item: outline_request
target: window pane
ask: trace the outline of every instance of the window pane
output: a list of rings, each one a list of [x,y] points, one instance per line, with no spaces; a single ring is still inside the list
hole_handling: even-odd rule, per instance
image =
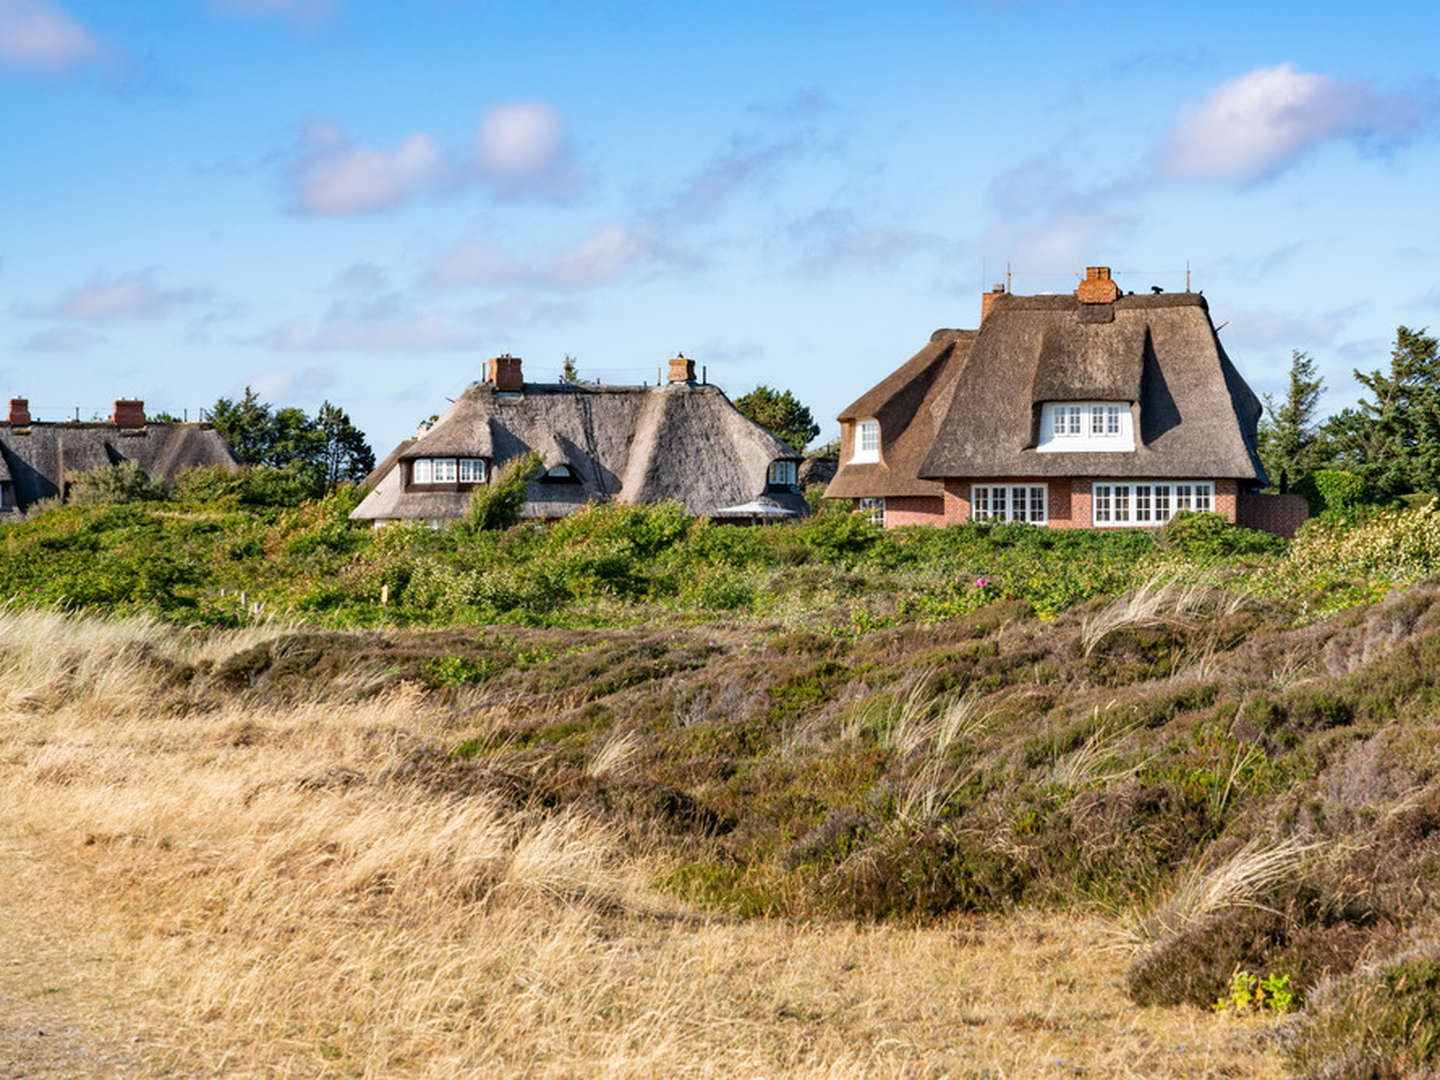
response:
[[[438,458],[433,460],[434,482],[441,483],[454,482],[456,478],[456,459],[450,458]]]
[[[1136,522],[1151,522],[1151,489],[1149,485],[1136,485],[1135,490],[1135,500],[1134,507]]]
[[[1192,487],[1188,484],[1180,484],[1176,486],[1176,513],[1192,510]]]
[[[432,482],[432,464],[430,459],[416,459],[413,464],[413,482],[417,484],[427,484]]]
[[[1090,407],[1090,434],[1095,435],[1103,434],[1104,430],[1104,406],[1098,405]]]
[[[1097,485],[1094,489],[1094,498],[1093,517],[1096,522],[1109,522],[1111,518],[1111,489],[1109,485]]]
[[[1010,502],[1007,520],[1025,521],[1028,490],[1024,487],[1012,487],[1010,491]]]
[[[1155,485],[1155,520],[1163,522],[1169,520],[1171,516],[1171,504],[1170,500],[1171,492],[1170,485]]]
[[[1079,436],[1081,431],[1081,409],[1077,406],[1073,406],[1068,409],[1068,434],[1075,436]]]
[[[485,478],[483,459],[460,459],[458,477],[461,483],[483,483]]]
[[[1130,489],[1128,485],[1115,485],[1114,490],[1114,521],[1119,522],[1130,522]]]
[[[1119,406],[1112,405],[1106,407],[1106,435],[1118,435],[1120,432],[1120,410]]]
[[[1041,486],[1030,487],[1030,508],[1029,521],[1034,522],[1039,522],[1043,523],[1046,519],[1045,514],[1045,487]]]
[[[860,430],[860,447],[862,451],[878,451],[879,445],[879,430],[877,421],[862,421],[859,426]]]
[[[1212,507],[1212,485],[1208,483],[1195,484],[1195,495],[1194,502],[1196,511],[1210,511]]]

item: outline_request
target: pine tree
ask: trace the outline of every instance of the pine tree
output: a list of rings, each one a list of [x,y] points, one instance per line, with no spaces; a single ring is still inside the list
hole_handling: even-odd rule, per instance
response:
[[[1397,329],[1389,373],[1355,371],[1355,377],[1374,396],[1359,403],[1361,415],[1368,421],[1367,430],[1358,433],[1363,450],[1365,476],[1381,494],[1394,495],[1417,491],[1440,491],[1440,353],[1436,339],[1402,325]]]
[[[1258,448],[1262,462],[1272,484],[1292,483],[1317,468],[1317,431],[1315,417],[1319,399],[1324,389],[1323,379],[1317,375],[1315,361],[1307,352],[1293,350],[1287,395],[1278,405],[1272,395],[1264,395],[1265,413],[1258,430]]]

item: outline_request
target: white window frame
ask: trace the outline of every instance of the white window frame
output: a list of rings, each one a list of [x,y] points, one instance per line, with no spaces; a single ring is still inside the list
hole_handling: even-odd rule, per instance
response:
[[[456,483],[457,471],[457,458],[432,458],[433,483]]]
[[[1019,521],[1039,526],[1048,525],[1048,484],[976,484],[971,487],[971,521]]]
[[[1132,413],[1129,404],[1124,402],[1052,402],[1042,405],[1040,437],[1036,447],[1037,452],[1051,453],[1064,452],[1122,452],[1135,450]]]
[[[767,486],[784,487],[794,487],[797,483],[797,467],[795,461],[780,459],[772,462],[767,471]]]
[[[458,483],[486,483],[486,463],[484,459],[470,458],[460,458],[458,462]]]
[[[859,508],[858,512],[865,516],[866,520],[882,528],[885,528],[885,516],[886,500],[882,497],[868,497],[859,499]]]
[[[417,458],[412,463],[412,484],[429,484],[433,482],[432,460],[428,458]]]
[[[851,461],[857,463],[880,461],[880,432],[878,420],[872,419],[863,419],[856,422]]]
[[[1151,527],[1163,525],[1177,514],[1185,510],[1213,511],[1215,506],[1214,481],[1164,481],[1142,480],[1138,481],[1097,481],[1092,484],[1091,518],[1093,526],[1099,528],[1132,527]]]

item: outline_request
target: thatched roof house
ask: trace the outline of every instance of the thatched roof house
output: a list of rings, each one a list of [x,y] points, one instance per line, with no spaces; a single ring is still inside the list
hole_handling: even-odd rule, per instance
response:
[[[0,510],[24,510],[41,499],[65,495],[76,475],[131,460],[152,480],[173,480],[182,469],[198,466],[240,467],[228,443],[207,423],[155,423],[147,420],[142,400],[118,399],[108,422],[39,421],[31,418],[27,399],[11,399],[5,424],[0,424]]]
[[[1181,510],[1214,510],[1233,520],[1290,534],[1303,518],[1300,500],[1259,496],[1267,480],[1255,447],[1261,405],[1227,355],[1210,320],[1207,302],[1198,294],[1122,295],[1106,267],[1091,267],[1074,295],[1017,296],[998,289],[984,297],[979,331],[938,330],[924,349],[842,412],[842,466],[826,494],[852,500],[888,525],[1013,519],[1057,527],[1158,526]]]
[[[491,359],[488,380],[471,384],[433,426],[396,447],[370,476],[373,489],[350,516],[378,524],[401,519],[440,521],[465,515],[474,486],[487,483],[501,464],[535,450],[541,457],[545,471],[531,482],[522,518],[558,519],[591,502],[653,503],[675,499],[693,513],[724,520],[751,522],[804,516],[809,510],[795,483],[801,455],[738,412],[718,387],[696,381],[693,362],[681,356],[672,361],[666,386],[611,386],[527,383],[522,380],[520,359],[507,356]]]

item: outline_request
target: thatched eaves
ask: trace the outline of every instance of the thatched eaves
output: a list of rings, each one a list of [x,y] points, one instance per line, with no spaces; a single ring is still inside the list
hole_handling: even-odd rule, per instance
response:
[[[1212,325],[1204,298],[1195,293],[1121,297],[1111,303],[1085,304],[1073,296],[996,296],[972,346],[969,361],[957,378],[947,414],[917,471],[920,478],[1105,476],[1118,477],[1211,477],[1265,483],[1254,440],[1261,406],[1223,351]],[[1124,452],[1039,453],[1035,447],[1042,403],[1086,400],[1129,401],[1137,418],[1135,450]]]
[[[22,426],[0,423],[0,464],[7,474],[0,477],[14,484],[16,504],[22,509],[41,499],[61,495],[78,474],[131,460],[152,480],[172,481],[185,468],[200,466],[239,467],[238,460],[225,440],[207,423],[149,423],[142,427],[122,428],[107,422],[35,422]]]
[[[492,469],[534,450],[548,469],[566,465],[567,477],[539,477],[531,482],[524,518],[560,517],[590,502],[651,503],[675,499],[695,514],[710,514],[767,497],[788,508],[789,517],[809,510],[799,493],[766,491],[767,470],[774,460],[800,461],[801,455],[739,413],[718,386],[679,381],[663,387],[524,383],[521,392],[498,392],[490,381],[470,385],[432,428],[387,458],[390,466],[351,516],[357,519],[449,519],[464,515],[471,495],[458,484],[455,491],[405,491],[402,463],[425,457],[474,457],[487,459]]]
[[[918,471],[948,411],[959,374],[967,364],[976,331],[946,329],[936,331],[923,349],[838,415],[842,422],[873,418],[879,422],[881,438],[880,461],[865,463],[843,462],[825,492],[829,498],[888,497],[942,495],[943,487],[938,481],[919,478]]]

